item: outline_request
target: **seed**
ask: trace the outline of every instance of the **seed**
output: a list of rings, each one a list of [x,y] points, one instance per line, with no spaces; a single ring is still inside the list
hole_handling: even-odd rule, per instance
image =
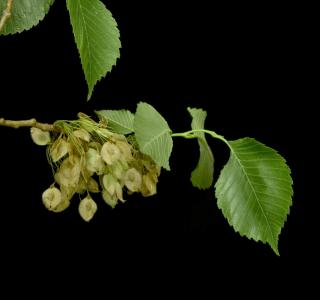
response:
[[[61,202],[53,211],[57,213],[60,212],[61,212],[68,208],[70,204],[70,201],[74,194],[70,191],[66,190],[62,188],[61,191]]]
[[[97,210],[97,205],[92,199],[90,196],[88,196],[82,200],[81,201],[79,205],[79,213],[82,218],[86,221],[90,221],[93,217]]]
[[[33,127],[30,129],[31,137],[34,143],[40,146],[48,145],[50,143],[51,139],[50,134],[48,131],[44,131],[38,128]]]
[[[117,182],[115,186],[115,193],[117,197],[117,200],[118,198],[121,202],[125,202],[125,200],[123,198],[123,191],[121,186],[119,182]]]
[[[44,191],[42,195],[42,199],[43,203],[48,210],[53,211],[57,208],[60,203],[61,203],[62,199],[60,190],[54,187],[53,187]]]
[[[58,172],[55,175],[55,181],[61,186],[63,186],[69,188],[74,188],[78,185],[80,178],[81,167],[80,166],[80,161],[79,157],[75,156],[70,156],[63,161]]]
[[[104,171],[105,165],[102,159],[102,158],[97,150],[90,148],[89,149],[86,153],[86,167],[89,172],[95,173],[99,175],[102,175]]]
[[[124,169],[122,164],[121,161],[118,161],[114,163],[110,168],[110,173],[111,171],[113,175],[119,180],[121,180],[123,178],[124,174]]]
[[[75,137],[76,136],[78,138],[83,140],[84,141],[89,143],[91,138],[90,135],[85,129],[81,128],[77,130],[76,129],[73,133]]]
[[[109,174],[104,175],[102,180],[104,189],[107,190],[110,195],[114,195],[115,193],[116,188],[116,184],[118,183],[116,179],[113,175],[109,173]]]
[[[124,179],[124,183],[127,188],[132,192],[136,192],[140,190],[141,186],[142,180],[141,174],[134,168],[130,168],[126,173]]]
[[[101,155],[103,159],[108,165],[112,165],[112,164],[120,159],[121,155],[119,148],[114,144],[109,142],[106,142],[102,147],[101,151]]]
[[[148,173],[150,174],[143,175],[142,181],[142,185],[141,192],[144,197],[152,196],[153,195],[157,193],[157,188],[156,183],[152,178],[152,174]]]
[[[53,144],[50,149],[50,154],[53,161],[53,162],[57,162],[58,161],[62,158],[69,152],[70,148],[70,144],[63,139],[62,138],[58,138]]]
[[[117,205],[118,199],[116,194],[112,195],[110,195],[110,194],[107,190],[103,190],[102,195],[103,198],[106,203],[113,208]]]
[[[90,142],[88,145],[89,148],[92,148],[96,150],[100,153],[102,146],[100,143],[96,142]]]
[[[99,193],[100,189],[99,191],[99,186],[96,180],[92,178],[90,178],[88,182],[88,186],[87,187],[89,192],[94,193]]]
[[[121,154],[121,160],[125,162],[128,162],[132,160],[133,159],[132,152],[132,146],[126,141],[121,141],[123,140],[115,142],[117,146],[120,150]]]

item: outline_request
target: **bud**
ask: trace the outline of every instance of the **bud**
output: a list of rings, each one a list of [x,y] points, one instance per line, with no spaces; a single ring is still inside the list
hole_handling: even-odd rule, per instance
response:
[[[97,210],[97,205],[92,199],[90,196],[87,196],[87,197],[80,201],[79,208],[79,213],[82,218],[86,221],[90,221],[93,217]]]
[[[64,138],[58,138],[53,144],[50,149],[50,155],[54,163],[55,162],[59,161],[62,158],[69,152],[70,148],[70,144],[63,139]]]
[[[34,143],[40,146],[48,145],[50,143],[51,139],[50,134],[48,131],[44,131],[38,128],[33,127],[30,129],[31,137]]]
[[[78,138],[83,140],[84,141],[89,143],[91,138],[90,134],[85,130],[86,129],[81,128],[77,130],[76,129],[73,133],[75,137],[76,136]]]
[[[127,188],[132,192],[136,192],[140,190],[141,186],[142,180],[141,174],[134,168],[130,168],[126,173],[124,179],[124,183]]]
[[[119,148],[114,144],[110,142],[106,142],[102,147],[101,151],[101,155],[103,159],[108,165],[112,165],[112,164],[120,159],[121,155]]]
[[[60,190],[54,187],[53,187],[44,191],[42,195],[42,199],[43,203],[48,210],[53,211],[54,211],[55,207],[56,209],[60,203],[61,203],[62,199]]]

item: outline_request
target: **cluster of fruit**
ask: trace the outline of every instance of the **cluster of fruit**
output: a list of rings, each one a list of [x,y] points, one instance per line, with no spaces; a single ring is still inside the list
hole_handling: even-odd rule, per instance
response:
[[[90,221],[97,210],[97,203],[91,198],[91,193],[101,193],[104,201],[113,208],[120,202],[125,202],[123,195],[124,190],[129,194],[138,192],[147,197],[155,194],[160,171],[160,167],[154,163],[150,157],[140,152],[132,136],[127,137],[110,131],[99,124],[86,118],[83,123],[81,119],[77,121],[60,121],[56,124],[57,132],[53,134],[37,128],[31,128],[31,136],[36,145],[47,145],[47,152],[49,161],[53,167],[55,182],[43,193],[42,198],[44,204],[47,209],[54,212],[60,212],[66,209],[75,194],[86,195],[79,203],[79,212],[84,221]]]

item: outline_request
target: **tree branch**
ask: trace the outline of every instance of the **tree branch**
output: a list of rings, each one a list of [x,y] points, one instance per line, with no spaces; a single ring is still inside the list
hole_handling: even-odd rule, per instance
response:
[[[0,33],[4,27],[5,24],[7,20],[11,15],[11,12],[13,4],[13,0],[7,0],[7,6],[5,10],[4,10],[0,20]]]
[[[5,120],[4,118],[0,118],[0,126],[12,127],[13,128],[30,127],[35,127],[44,131],[57,131],[57,130],[53,124],[41,123],[36,121],[36,119],[24,120],[15,121],[9,120]]]

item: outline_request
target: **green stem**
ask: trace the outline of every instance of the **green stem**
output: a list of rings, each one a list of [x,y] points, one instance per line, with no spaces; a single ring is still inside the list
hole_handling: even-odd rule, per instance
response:
[[[198,133],[204,133],[208,134],[212,137],[220,140],[227,144],[230,149],[230,146],[228,142],[223,136],[218,134],[213,131],[208,130],[204,129],[195,129],[186,132],[180,133],[174,133],[170,136],[175,137],[182,137],[187,139],[196,138],[200,137],[195,134]]]

